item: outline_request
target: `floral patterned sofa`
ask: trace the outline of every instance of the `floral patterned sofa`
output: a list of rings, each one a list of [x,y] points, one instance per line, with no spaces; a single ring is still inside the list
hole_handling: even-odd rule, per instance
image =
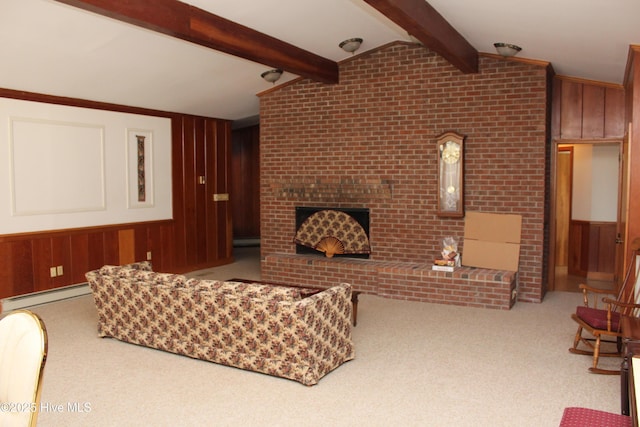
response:
[[[249,283],[189,279],[181,275],[153,272],[150,263],[143,262],[122,266],[106,266],[86,274],[98,312],[98,333],[100,337],[112,337],[119,340],[239,368],[291,379],[306,385],[314,385],[325,375],[343,363],[354,358],[355,354],[351,333],[351,284],[340,284],[303,299],[299,288]]]

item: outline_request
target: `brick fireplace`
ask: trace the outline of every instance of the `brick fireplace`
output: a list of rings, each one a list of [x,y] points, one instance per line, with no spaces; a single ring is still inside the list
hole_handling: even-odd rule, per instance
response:
[[[281,282],[327,284],[348,280],[361,292],[403,299],[492,307],[495,292],[513,295],[513,278],[499,276],[488,281],[509,282],[505,289],[492,289],[485,276],[463,290],[448,276],[433,276],[428,267],[439,253],[442,239],[447,236],[459,238],[464,258],[464,218],[441,218],[436,215],[437,162],[436,139],[439,134],[453,130],[465,135],[465,210],[518,214],[523,216],[522,239],[517,295],[520,301],[540,302],[544,296],[547,258],[545,249],[548,190],[548,119],[549,69],[543,64],[508,60],[490,55],[480,56],[480,73],[463,74],[423,46],[399,42],[340,63],[340,84],[328,85],[301,79],[260,95],[262,280]],[[368,209],[372,251],[368,260],[345,261],[341,258],[310,262],[305,254],[297,254],[293,239],[296,229],[296,206]],[[370,267],[376,265],[375,275]]]

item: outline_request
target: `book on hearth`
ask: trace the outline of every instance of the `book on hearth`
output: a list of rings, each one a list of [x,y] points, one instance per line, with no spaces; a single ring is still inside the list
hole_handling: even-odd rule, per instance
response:
[[[432,268],[432,270],[437,271],[454,272],[456,265],[457,267],[457,263],[455,259],[435,259]]]
[[[439,265],[435,264],[432,266],[432,270],[434,271],[438,271],[451,272],[455,271],[456,266]]]

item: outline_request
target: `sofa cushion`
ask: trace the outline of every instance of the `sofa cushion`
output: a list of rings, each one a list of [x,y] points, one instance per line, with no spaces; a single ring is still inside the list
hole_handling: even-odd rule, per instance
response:
[[[123,268],[129,268],[137,270],[148,271],[153,271],[151,262],[149,261],[141,261],[139,262],[138,262],[127,264],[120,266]]]
[[[190,279],[186,282],[186,286],[198,291],[214,291],[229,295],[235,295],[253,298],[260,298],[272,301],[296,301],[301,299],[301,292],[299,288],[293,287],[276,286],[256,283],[252,283],[228,281]]]
[[[144,271],[153,271],[151,262],[147,261],[138,262],[129,264],[121,265],[106,265],[101,268],[100,271],[101,274],[116,274],[124,269],[128,269]]]
[[[134,264],[120,266],[106,265],[99,270],[99,274],[104,278],[115,278],[119,280],[127,280],[133,283],[148,285],[164,285],[178,287],[184,287],[187,280],[185,276],[177,274],[155,272],[150,269],[150,263],[138,263]]]

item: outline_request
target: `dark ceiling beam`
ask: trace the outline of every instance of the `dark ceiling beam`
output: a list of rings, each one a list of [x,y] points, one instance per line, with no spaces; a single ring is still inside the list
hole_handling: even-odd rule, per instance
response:
[[[178,38],[222,52],[275,68],[280,68],[293,74],[324,83],[338,83],[339,76],[337,63],[267,35],[176,0],[128,0],[124,1],[104,0],[56,0],[56,1]]]
[[[425,0],[363,0],[404,29],[430,49],[439,54],[464,73],[478,73],[478,51],[468,43],[466,39],[454,28]]]

